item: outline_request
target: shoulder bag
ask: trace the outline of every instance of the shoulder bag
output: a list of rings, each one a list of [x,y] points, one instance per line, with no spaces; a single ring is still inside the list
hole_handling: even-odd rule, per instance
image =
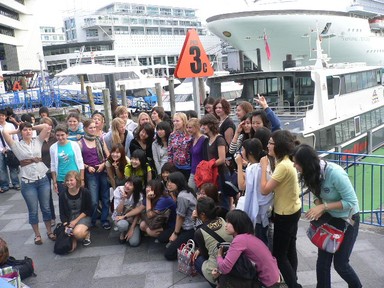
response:
[[[344,234],[347,228],[347,221],[344,230],[341,230],[333,226],[328,223],[333,217],[328,213],[324,213],[318,220],[311,221],[309,226],[307,230],[307,235],[311,242],[320,249],[325,251],[329,253],[333,253],[337,252],[341,245],[344,238]]]
[[[7,149],[4,155],[6,163],[7,166],[11,168],[15,168],[19,167],[20,163],[19,159],[16,156],[12,151]],[[2,130],[0,133],[0,139],[3,145],[3,147],[7,147],[2,134]]]
[[[141,215],[143,222],[144,220],[150,230],[154,230],[159,229],[164,227],[168,221],[171,211],[170,209],[166,209],[162,211],[151,211],[156,215],[150,218],[149,219],[146,211],[143,211],[142,216]]]

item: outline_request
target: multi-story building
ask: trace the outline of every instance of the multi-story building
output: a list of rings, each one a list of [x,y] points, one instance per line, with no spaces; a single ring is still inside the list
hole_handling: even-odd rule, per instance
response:
[[[43,52],[40,37],[39,28],[33,16],[33,12],[38,3],[38,0],[2,0],[0,3],[0,52],[1,68],[4,70],[39,70],[42,59]]]
[[[50,45],[65,44],[66,42],[65,36],[64,29],[63,27],[45,26],[40,26],[40,31],[42,44],[43,46]]]
[[[50,71],[55,72],[79,62],[86,63],[106,63],[120,66],[141,64],[151,66],[158,64],[167,66],[176,64],[185,39],[188,29],[196,29],[203,45],[208,55],[215,55],[221,48],[219,39],[204,28],[196,15],[196,9],[145,4],[123,3],[116,2],[101,8],[93,13],[84,15],[75,14],[65,19],[64,24],[65,33],[68,44],[64,45],[44,47],[45,60]]]

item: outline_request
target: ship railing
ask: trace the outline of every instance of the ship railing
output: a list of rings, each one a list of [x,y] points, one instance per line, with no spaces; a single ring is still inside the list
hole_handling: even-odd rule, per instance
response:
[[[293,119],[299,119],[305,117],[306,112],[312,109],[313,105],[314,104],[306,104],[305,101],[300,101],[299,100],[298,105],[290,105],[288,101],[285,101],[284,105],[282,106],[276,105],[275,103],[271,103],[269,106],[275,113],[277,116],[282,117],[289,117]]]
[[[382,227],[384,227],[384,177],[382,177],[384,170],[384,157],[378,154],[383,154],[384,148],[380,148],[375,154],[362,154],[346,153],[323,151],[318,151],[318,152],[322,158],[326,158],[326,161],[333,162],[343,167],[347,173],[356,193],[359,202],[360,216],[360,222],[364,224]],[[301,198],[302,202],[302,212],[305,212],[315,205],[313,203],[314,198],[312,194],[308,192],[304,187]]]
[[[48,89],[44,90],[41,90],[37,88],[32,89],[28,89],[26,90],[9,92],[0,94],[0,108],[10,107],[16,111],[28,111],[34,108],[42,106],[53,107],[51,106],[60,107],[60,100],[58,95],[53,91]]]

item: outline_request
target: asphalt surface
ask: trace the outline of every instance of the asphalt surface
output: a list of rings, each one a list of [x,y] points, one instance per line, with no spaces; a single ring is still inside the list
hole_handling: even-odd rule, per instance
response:
[[[19,190],[11,190],[0,195],[0,237],[7,241],[11,255],[18,259],[28,255],[34,260],[37,277],[30,277],[22,282],[33,288],[101,287],[164,288],[168,287],[183,288],[206,288],[210,287],[201,276],[187,277],[177,271],[177,262],[167,262],[163,256],[164,245],[156,243],[153,238],[144,237],[141,245],[135,248],[119,244],[118,239],[118,232],[112,230],[105,230],[99,226],[91,229],[91,236],[92,244],[84,248],[79,242],[78,249],[69,255],[59,256],[53,253],[54,243],[47,238],[43,223],[39,224],[43,242],[41,246],[33,245],[34,234],[28,222],[27,208]],[[353,251],[350,261],[359,276],[364,287],[384,287],[384,229],[361,224],[358,238]],[[299,261],[298,274],[299,282],[306,288],[316,287],[316,276],[315,269],[317,254],[316,248],[308,239],[305,232],[308,225],[307,220],[300,220],[297,243]],[[332,270],[332,287],[336,288],[347,287],[346,283],[340,278],[336,272]],[[55,206],[58,207],[58,199],[55,194],[54,199]]]

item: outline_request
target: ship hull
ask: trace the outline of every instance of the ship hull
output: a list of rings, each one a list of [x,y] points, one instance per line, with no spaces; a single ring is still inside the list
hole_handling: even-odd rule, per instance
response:
[[[370,65],[384,65],[384,30],[371,32],[368,20],[354,16],[348,13],[327,11],[295,10],[253,11],[218,15],[207,19],[209,30],[234,47],[243,51],[245,55],[257,64],[257,49],[260,49],[261,67],[263,71],[281,70],[287,54],[291,54],[298,66],[315,64],[312,59],[316,58],[315,44],[317,32],[321,34],[323,51],[334,62],[365,62]],[[270,61],[268,61],[265,46],[264,34],[266,35],[271,54]]]

